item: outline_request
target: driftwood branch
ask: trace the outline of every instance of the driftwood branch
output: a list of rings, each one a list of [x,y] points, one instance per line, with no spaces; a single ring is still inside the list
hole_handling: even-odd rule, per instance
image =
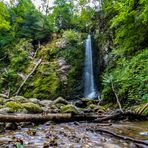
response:
[[[21,89],[29,78],[35,71],[38,67],[40,64],[42,60],[43,59],[39,59],[32,71],[30,72],[22,83],[18,89],[15,94],[18,95]]]
[[[98,132],[105,133],[113,136],[120,139],[133,142],[139,144],[145,145],[148,146],[148,143],[144,141],[140,140],[137,140],[133,138],[121,135],[119,135],[113,132],[103,129],[97,129],[94,131]]]

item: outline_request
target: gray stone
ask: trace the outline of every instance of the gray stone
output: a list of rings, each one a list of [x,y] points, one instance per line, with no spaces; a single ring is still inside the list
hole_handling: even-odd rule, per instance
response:
[[[51,105],[53,101],[49,100],[43,100],[39,102],[39,104],[45,107],[50,106]]]
[[[6,114],[10,112],[11,110],[11,108],[7,107],[3,108],[0,109],[0,114]]]
[[[39,100],[35,98],[29,98],[29,102],[31,102],[37,104],[39,103]]]

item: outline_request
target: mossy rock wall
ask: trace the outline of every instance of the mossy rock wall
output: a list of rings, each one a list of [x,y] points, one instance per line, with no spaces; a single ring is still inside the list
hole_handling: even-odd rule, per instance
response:
[[[40,50],[37,55],[37,59],[38,58],[42,57],[42,61],[41,63],[33,75],[29,79],[24,86],[22,90],[21,95],[23,95],[28,98],[33,97],[33,98],[44,99],[53,99],[58,97],[56,96],[62,96],[65,98],[69,98],[67,99],[78,97],[83,94],[82,88],[83,90],[83,69],[84,53],[83,42],[84,38],[81,33],[78,33],[71,30],[72,31],[66,31],[64,32],[62,37],[61,38],[50,41],[44,45],[42,45]],[[28,73],[33,68],[34,62],[27,67],[26,72]],[[74,33],[74,35],[70,35]]]

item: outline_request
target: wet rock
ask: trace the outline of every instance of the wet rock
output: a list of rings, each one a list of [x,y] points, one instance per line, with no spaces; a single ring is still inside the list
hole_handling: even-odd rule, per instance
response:
[[[37,104],[39,103],[39,100],[35,98],[29,98],[29,102],[31,102]]]
[[[61,106],[60,111],[63,113],[71,113],[78,114],[79,112],[78,108],[76,106],[72,105],[63,105],[65,106]]]
[[[51,106],[51,105],[53,101],[49,100],[43,100],[39,102],[39,104],[45,107],[46,107],[49,106],[47,107]]]
[[[30,103],[32,102],[28,103],[22,103],[22,106],[30,113],[42,113],[43,112],[42,108],[38,105],[34,103]]]
[[[14,130],[18,129],[18,125],[15,123],[6,123],[5,128],[7,130]]]

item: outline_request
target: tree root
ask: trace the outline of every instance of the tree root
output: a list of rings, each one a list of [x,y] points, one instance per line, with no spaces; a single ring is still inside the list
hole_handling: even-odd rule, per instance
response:
[[[95,129],[95,132],[105,133],[111,135],[115,137],[126,141],[130,141],[134,143],[141,144],[147,146],[148,146],[148,143],[144,141],[140,140],[137,140],[133,138],[121,135],[119,135],[113,132],[103,129]],[[93,129],[89,129],[87,130],[91,130]]]

